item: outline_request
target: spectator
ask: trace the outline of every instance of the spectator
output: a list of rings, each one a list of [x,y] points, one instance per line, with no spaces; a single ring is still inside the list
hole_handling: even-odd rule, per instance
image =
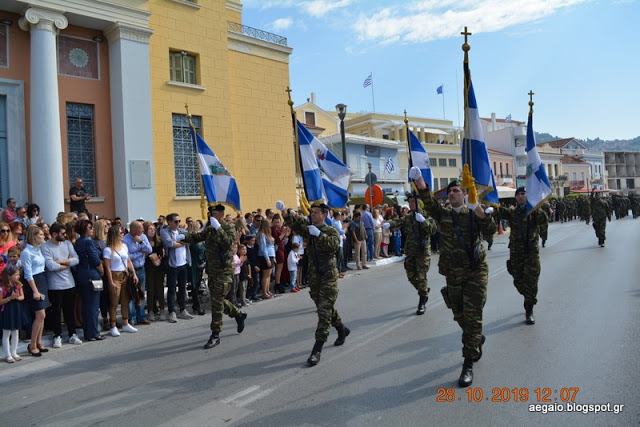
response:
[[[205,312],[200,303],[199,298],[199,290],[205,265],[205,247],[203,242],[198,242],[189,244],[189,250],[191,257],[191,267],[190,265],[188,280],[191,284],[192,306],[193,313],[197,313],[199,315],[204,315]],[[195,222],[188,225],[188,229],[187,230],[189,234],[195,234],[201,231],[202,227]]]
[[[285,244],[288,238],[290,231],[287,227],[282,227],[282,217],[278,214],[274,214],[271,223],[271,230],[275,248],[275,292],[280,293],[285,293],[284,287],[281,284],[282,273],[286,262],[285,251]]]
[[[22,304],[20,303],[24,298],[22,287],[20,280],[20,270],[10,267],[5,270],[0,270],[0,323],[2,326],[2,345],[4,353],[4,358],[7,363],[13,363],[22,359],[17,353],[17,349],[19,336],[19,332],[22,322]]]
[[[261,283],[260,279],[261,269],[260,267],[261,263],[256,244],[256,236],[251,234],[246,236],[245,237],[245,243],[247,250],[247,256],[251,273],[250,277],[251,281],[251,284],[248,295],[250,300],[254,302],[260,301],[260,299],[257,295]]]
[[[242,306],[245,307],[252,303],[250,301],[247,297],[248,281],[251,276],[251,269],[249,261],[247,255],[247,249],[246,245],[242,244],[238,248],[238,257],[240,261],[240,271],[238,280],[239,284],[239,296]]]
[[[28,226],[32,224],[39,224],[43,221],[41,217],[39,216],[40,212],[40,207],[36,204],[29,204],[26,210],[26,214],[25,225]]]
[[[21,206],[16,209],[16,217],[13,221],[13,222],[17,222],[22,224],[26,229],[27,225],[27,213],[26,208]]]
[[[51,238],[49,226],[47,223],[41,222],[39,224],[35,224],[37,225],[43,230],[45,237],[45,241],[47,241]]]
[[[103,340],[105,338],[100,335],[98,327],[98,317],[100,301],[100,294],[104,292],[108,292],[108,282],[103,280],[103,291],[94,290],[92,280],[100,280],[104,273],[101,257],[101,252],[94,243],[93,239],[95,230],[93,224],[88,220],[79,220],[75,226],[75,230],[79,237],[76,241],[75,248],[79,261],[77,268],[76,283],[81,295],[82,301],[82,311],[84,338],[89,341]]]
[[[366,204],[362,204],[362,216],[361,220],[364,226],[365,231],[367,236],[366,240],[367,260],[373,260],[374,256],[374,238],[373,231],[375,224],[372,214],[369,211],[370,207]]]
[[[44,241],[44,233],[38,226],[32,226],[27,230],[26,239],[26,246],[21,255],[21,261],[23,266],[24,278],[26,283],[25,290],[25,300],[30,302],[31,310],[36,314],[32,326],[31,341],[27,349],[32,356],[40,357],[42,353],[50,351],[42,345],[42,336],[44,325],[45,311],[50,305],[48,295],[48,286],[46,277],[44,272],[45,266],[45,260],[40,248]]]
[[[105,272],[108,281],[110,296],[110,334],[115,337],[120,336],[116,323],[116,316],[118,303],[120,303],[123,324],[122,329],[125,332],[134,333],[139,331],[129,324],[129,316],[128,307],[129,297],[126,285],[128,274],[132,274],[134,282],[138,281],[130,258],[129,257],[127,246],[122,242],[122,238],[124,231],[119,227],[112,226],[107,233],[107,244],[103,252],[103,260]]]
[[[242,216],[238,216],[234,221],[234,223],[236,230],[236,244],[241,244],[244,240],[244,236],[248,235],[249,233],[249,229],[246,225],[244,220]]]
[[[152,248],[152,252],[147,258],[145,262],[145,271],[147,282],[147,302],[148,320],[155,321],[157,316],[160,321],[167,320],[164,311],[165,307],[164,290],[164,277],[165,273],[162,261],[164,257],[164,247],[154,224],[150,222],[144,222],[143,225],[145,234],[149,241]]]
[[[270,222],[266,217],[261,222],[259,231],[256,239],[258,246],[259,265],[261,272],[261,281],[262,299],[270,299],[275,295],[270,292],[270,283],[272,266],[275,264],[275,247],[274,240],[270,226]]]
[[[256,236],[258,232],[263,218],[260,214],[254,216],[253,223],[249,225],[249,234]]]
[[[83,186],[83,180],[79,177],[74,177],[74,186],[70,188],[69,192],[70,202],[70,211],[78,213],[83,212],[87,212],[85,201],[90,199],[91,196],[86,190]]]
[[[299,259],[298,254],[300,250],[300,243],[292,243],[291,250],[288,255],[287,264],[288,269],[290,278],[290,292],[297,292],[300,290],[297,286],[297,277],[298,265]]]
[[[127,246],[128,252],[141,288],[144,293],[146,290],[146,283],[145,262],[146,256],[152,253],[152,248],[147,237],[144,233],[143,224],[139,221],[132,221],[129,226],[130,232],[123,237],[123,243]],[[142,299],[138,305],[134,300],[129,301],[129,307],[130,319],[134,326],[138,324],[149,325],[150,321],[146,319],[145,309],[146,307],[146,300]]]
[[[79,264],[78,256],[72,244],[66,238],[66,231],[62,224],[55,223],[50,227],[51,239],[42,244],[41,250],[45,260],[47,282],[49,289],[48,294],[51,304],[50,316],[52,317],[54,338],[52,347],[61,348],[61,312],[62,310],[69,337],[67,341],[71,344],[83,344],[76,334],[74,314],[75,294],[75,282],[70,269]]]
[[[92,239],[94,244],[98,250],[101,258],[106,245],[107,233],[111,225],[109,220],[104,219],[100,219],[94,223],[94,230]],[[100,294],[100,310],[103,321],[103,327],[105,330],[110,328],[110,320],[107,318],[110,310],[110,297],[111,291],[109,287],[109,282],[107,278],[104,274],[104,268],[103,270],[102,276],[103,282],[103,290]]]
[[[374,224],[373,228],[374,240],[374,247],[373,258],[377,260],[377,259],[381,259],[380,254],[381,247],[382,241],[382,228],[383,218],[378,208],[373,208],[373,218]]]
[[[6,202],[7,206],[2,213],[2,221],[7,223],[11,223],[16,217],[16,207],[17,203],[15,199],[13,198],[8,198]]]
[[[187,244],[181,242],[184,237],[186,230],[179,228],[180,220],[178,213],[171,213],[167,217],[168,226],[160,230],[160,236],[163,243],[168,260],[167,279],[167,293],[169,317],[168,320],[171,323],[176,323],[178,318],[187,320],[193,317],[186,311],[186,286],[188,269],[191,264],[191,260],[189,248]],[[175,310],[176,296],[176,284],[178,288],[177,298],[180,312],[177,316]]]
[[[7,261],[5,258],[8,254],[8,251],[11,247],[16,246],[16,241],[13,240],[11,234],[11,229],[8,223],[4,222],[0,222],[0,272],[3,270]]]
[[[366,244],[367,236],[362,219],[362,213],[357,209],[353,214],[353,218],[350,223],[349,230],[353,244],[354,250],[354,258],[357,270],[366,269],[370,268],[366,265],[367,257],[367,248]]]

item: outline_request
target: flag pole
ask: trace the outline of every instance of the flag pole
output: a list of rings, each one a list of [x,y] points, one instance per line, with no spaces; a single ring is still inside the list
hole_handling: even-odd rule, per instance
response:
[[[470,128],[469,105],[470,76],[468,52],[472,48],[468,42],[468,38],[472,33],[468,32],[466,25],[464,31],[460,33],[464,36],[465,40],[462,49],[464,52],[464,59],[463,63],[464,73],[464,126],[463,145],[465,149],[466,158],[462,158],[463,164],[463,188],[466,188],[468,192],[468,199],[470,203],[477,203],[477,191],[473,177],[472,154],[472,145]]]
[[[444,91],[444,87],[443,83],[441,84],[442,90],[442,95],[443,113],[443,120],[446,120],[445,107]]]
[[[412,158],[411,145],[410,131],[409,126],[409,121],[407,117],[407,112],[405,108],[404,113],[404,120],[406,131],[407,142],[408,148],[408,153],[409,167],[410,169],[413,165],[414,166]],[[409,184],[411,189],[415,191],[417,190],[414,183],[410,182]]]
[[[308,216],[309,204],[306,198],[304,187],[304,177],[302,171],[301,159],[297,121],[297,115],[293,107],[294,106],[294,102],[291,97],[292,91],[288,85],[286,91],[288,94],[288,103],[291,113],[294,137],[295,153],[296,177],[296,187],[300,189],[298,198],[300,206],[304,214]]]
[[[189,125],[192,130],[193,134],[193,139],[195,152],[198,159],[199,167],[198,167],[200,178],[200,191],[201,201],[200,205],[201,207],[202,219],[206,219],[206,206],[207,204],[205,200],[205,195],[203,185],[202,175],[202,171],[200,171],[200,160],[198,155],[197,142],[197,136],[195,127],[192,121],[192,117],[189,112],[189,108],[187,102],[185,105],[186,113]]]
[[[375,103],[374,92],[373,81],[372,72],[370,73],[371,79],[371,85],[372,97],[373,111],[375,114]]]

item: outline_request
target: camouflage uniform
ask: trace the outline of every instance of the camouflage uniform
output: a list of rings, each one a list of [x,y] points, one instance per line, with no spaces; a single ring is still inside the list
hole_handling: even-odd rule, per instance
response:
[[[303,217],[295,217],[288,215],[285,220],[285,224],[308,242],[305,248],[305,256],[308,260],[307,279],[310,289],[310,295],[317,308],[318,323],[315,335],[316,341],[327,342],[331,326],[338,327],[343,323],[334,306],[338,295],[338,273],[335,256],[340,240],[340,236],[335,228],[324,223],[316,227],[322,232],[318,237],[309,234],[309,226]]]
[[[485,250],[481,242],[481,234],[486,235],[495,234],[496,226],[490,215],[482,219],[478,217],[464,205],[458,214],[455,210],[442,207],[426,188],[419,191],[419,197],[424,203],[426,212],[434,218],[440,227],[441,239],[439,266],[439,272],[446,277],[447,286],[443,291],[445,301],[454,314],[454,320],[458,322],[462,330],[463,355],[465,359],[478,360],[481,354],[480,349],[482,337],[482,314],[487,295],[488,269]],[[455,231],[459,226],[460,238]]]
[[[592,225],[595,231],[596,235],[598,239],[598,244],[603,246],[606,239],[606,220],[611,221],[611,209],[606,201],[599,199],[593,198],[591,204],[591,208],[593,221]]]
[[[542,241],[542,246],[545,247],[545,244],[548,238],[548,225],[549,221],[547,221],[543,224],[539,224],[538,227],[539,234]],[[551,206],[548,202],[544,202],[540,208],[547,216],[549,220],[551,217]]]
[[[436,230],[436,223],[423,209],[417,210],[425,217],[425,221],[421,223],[416,220],[415,216],[415,212],[411,212],[397,220],[389,222],[391,229],[401,228],[402,234],[406,236],[405,251],[406,257],[404,263],[404,267],[409,281],[418,292],[419,296],[428,296],[428,283],[427,276],[430,266],[430,236],[434,234]]]
[[[223,313],[234,319],[240,312],[235,305],[224,297],[229,293],[234,271],[234,263],[231,248],[235,244],[236,230],[234,226],[230,224],[222,223],[220,228],[216,230],[208,224],[203,231],[193,234],[186,234],[183,242],[190,243],[205,242],[206,269],[208,277],[208,282],[211,298],[211,304],[212,320],[210,325],[212,333],[218,334],[222,331]]]
[[[496,213],[498,218],[508,220],[511,225],[509,246],[510,252],[510,258],[507,262],[508,270],[514,280],[514,285],[520,294],[524,296],[524,303],[533,305],[537,304],[538,280],[541,270],[539,252],[539,227],[548,225],[548,219],[546,213],[538,208],[527,215],[525,208],[515,207],[508,208],[498,208]]]

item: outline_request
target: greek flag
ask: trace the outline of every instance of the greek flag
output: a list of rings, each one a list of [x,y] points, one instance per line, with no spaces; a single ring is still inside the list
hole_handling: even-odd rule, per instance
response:
[[[371,85],[372,85],[372,73],[364,80],[363,85],[364,89],[365,88]]]
[[[196,149],[202,181],[202,186],[208,203],[214,203],[219,202],[228,204],[238,211],[241,210],[239,191],[235,179],[209,147],[199,134],[190,126],[190,133]]]
[[[478,200],[491,204],[499,204],[499,200],[494,177],[490,164],[487,148],[485,143],[475,96],[471,79],[468,62],[464,62],[464,75],[466,86],[468,89],[466,104],[468,107],[465,113],[464,131],[465,131],[462,148],[462,157],[463,165],[468,164],[476,185],[478,192]]]
[[[394,167],[393,160],[391,157],[389,157],[386,162],[385,166],[387,174],[388,173],[390,173],[394,171]]]
[[[441,85],[436,89],[437,93],[438,94],[443,94],[443,85]]]
[[[527,144],[526,149],[527,157],[526,180],[527,202],[527,214],[539,207],[551,195],[551,188],[546,171],[537,150],[532,122],[533,112],[531,107],[528,118],[527,135]]]
[[[431,191],[435,190],[433,186],[433,175],[430,166],[430,160],[426,151],[418,139],[413,132],[409,130],[410,140],[410,148],[411,154],[409,164],[409,169],[415,165],[421,170],[422,176],[426,184],[428,184]],[[412,182],[409,178],[407,182]]]
[[[505,122],[507,123],[511,123],[512,119],[512,117],[510,113],[507,117],[506,115]]]
[[[303,124],[297,121],[299,144],[304,186],[308,201],[325,200],[331,208],[341,208],[347,205],[348,199],[348,190],[351,174],[351,170],[331,152],[327,149],[325,145],[309,132]]]

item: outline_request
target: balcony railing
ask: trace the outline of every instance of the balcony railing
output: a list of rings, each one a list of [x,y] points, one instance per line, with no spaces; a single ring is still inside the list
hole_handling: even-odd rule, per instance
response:
[[[560,175],[553,178],[551,178],[555,181],[567,181],[568,179],[568,177],[564,175]]]
[[[228,21],[228,31],[245,35],[251,37],[270,42],[284,46],[287,46],[287,38],[279,35],[275,34],[262,30],[247,26],[234,22]]]

